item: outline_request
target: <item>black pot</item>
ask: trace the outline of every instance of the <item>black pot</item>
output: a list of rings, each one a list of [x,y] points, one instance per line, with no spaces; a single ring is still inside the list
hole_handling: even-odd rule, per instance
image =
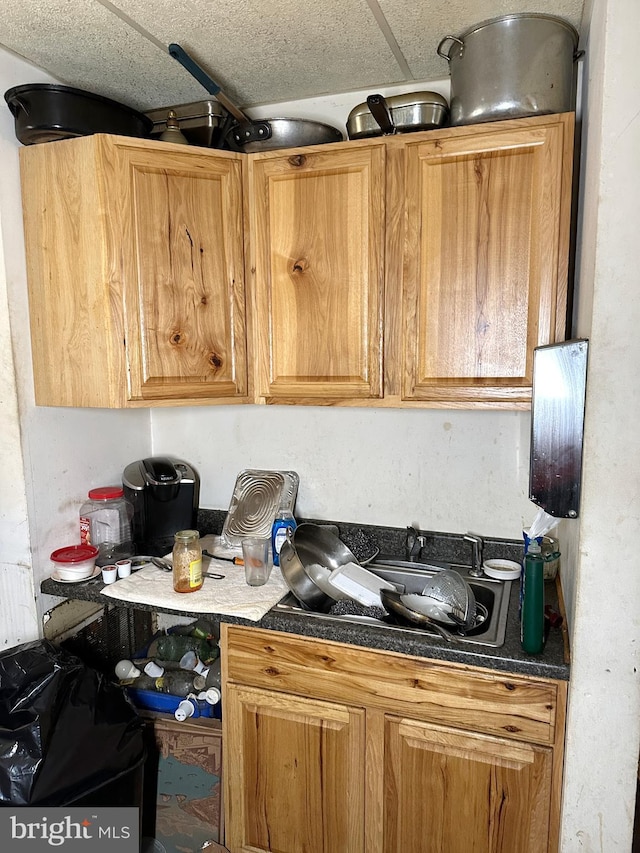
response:
[[[57,84],[26,84],[9,89],[4,96],[15,120],[15,130],[18,140],[25,145],[99,133],[105,133],[136,137],[148,137],[153,127],[152,119],[132,108],[108,98],[85,91]]]

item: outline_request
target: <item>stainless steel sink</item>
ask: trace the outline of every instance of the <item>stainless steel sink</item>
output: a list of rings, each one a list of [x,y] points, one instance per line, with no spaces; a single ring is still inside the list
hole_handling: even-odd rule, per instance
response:
[[[470,585],[478,602],[483,603],[489,613],[485,622],[465,634],[455,634],[458,641],[465,644],[499,647],[504,643],[511,586],[511,581],[501,581],[486,577],[477,578],[469,576],[469,567],[436,561],[427,563],[411,562],[389,558],[378,558],[366,567],[383,579],[393,583],[400,593],[421,593],[428,578],[447,567],[459,572]],[[294,612],[325,621],[368,625],[380,627],[390,631],[426,634],[441,642],[446,642],[435,632],[403,622],[392,615],[379,619],[363,615],[322,613],[311,611],[302,606],[293,594],[289,593],[273,608],[280,612]]]

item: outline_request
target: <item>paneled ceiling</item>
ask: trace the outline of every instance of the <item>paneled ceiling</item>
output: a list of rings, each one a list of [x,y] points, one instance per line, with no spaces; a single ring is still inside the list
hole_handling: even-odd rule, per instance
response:
[[[101,94],[142,110],[202,100],[210,95],[167,51],[168,43],[177,42],[202,66],[232,101],[242,108],[357,90],[369,90],[404,83],[410,92],[416,82],[447,78],[448,64],[435,51],[444,35],[459,35],[479,22],[505,14],[535,12],[561,16],[580,31],[583,0],[337,0],[113,0],[3,0],[0,45],[45,70],[62,83]]]

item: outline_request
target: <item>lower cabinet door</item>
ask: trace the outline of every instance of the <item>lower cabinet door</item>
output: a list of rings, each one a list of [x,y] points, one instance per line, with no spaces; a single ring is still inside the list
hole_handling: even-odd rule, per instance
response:
[[[552,759],[551,749],[485,735],[473,734],[410,720],[388,716],[385,721],[384,838],[384,853],[542,853],[548,853]]]
[[[226,844],[233,853],[272,851],[279,853],[364,853],[365,779],[364,763],[365,745],[365,714],[363,709],[327,702],[304,699],[264,690],[251,689],[231,684],[227,688],[225,710],[227,725],[225,733],[227,814],[228,818]]]

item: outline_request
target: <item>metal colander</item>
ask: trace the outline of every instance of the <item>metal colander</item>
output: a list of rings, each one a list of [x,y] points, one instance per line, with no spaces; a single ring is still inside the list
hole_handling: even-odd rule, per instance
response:
[[[422,596],[431,607],[436,609],[440,612],[445,623],[454,624],[466,629],[474,626],[476,618],[476,600],[473,591],[468,583],[455,570],[445,569],[432,577],[422,591]]]

